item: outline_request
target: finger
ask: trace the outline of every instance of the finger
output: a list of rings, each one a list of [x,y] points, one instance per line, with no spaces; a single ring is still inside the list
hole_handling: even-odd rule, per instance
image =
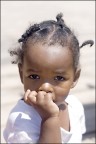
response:
[[[53,93],[47,93],[45,97],[46,101],[53,101],[55,98],[55,94]]]
[[[29,102],[31,101],[27,98],[27,100],[25,102],[29,105],[33,105]]]
[[[24,98],[25,104],[26,102],[29,106],[30,105],[29,100],[28,101],[27,97],[31,91],[28,89],[25,93]]]
[[[32,93],[31,91],[27,97],[29,103],[31,104],[33,104],[31,103],[36,104],[36,100],[37,92],[36,91],[32,91]]]
[[[25,93],[24,97],[24,101],[27,101],[27,97],[31,91],[28,89]]]
[[[46,95],[46,92],[42,91],[39,91],[36,98],[38,104],[43,104],[45,95]]]

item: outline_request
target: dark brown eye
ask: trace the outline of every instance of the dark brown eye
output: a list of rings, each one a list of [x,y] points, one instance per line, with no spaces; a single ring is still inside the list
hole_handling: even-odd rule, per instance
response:
[[[56,76],[54,79],[54,80],[59,81],[64,81],[66,79],[64,77],[60,76]]]
[[[40,78],[37,74],[34,74],[27,76],[31,79],[40,79]]]

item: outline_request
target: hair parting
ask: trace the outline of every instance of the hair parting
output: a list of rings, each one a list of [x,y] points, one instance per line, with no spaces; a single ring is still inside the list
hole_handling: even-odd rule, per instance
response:
[[[30,43],[31,44],[33,45],[41,41],[42,45],[47,44],[48,46],[55,45],[59,45],[63,48],[66,47],[70,49],[72,53],[73,57],[73,63],[75,68],[77,68],[79,64],[80,50],[83,47],[89,44],[90,44],[90,48],[94,43],[93,40],[88,40],[83,42],[81,46],[79,46],[79,42],[73,31],[65,24],[65,22],[62,17],[63,17],[63,15],[62,13],[58,13],[56,17],[56,22],[55,20],[51,20],[43,21],[38,24],[37,23],[33,25],[30,26],[21,37],[22,38],[18,39],[18,43],[20,44],[20,47],[15,48],[14,50],[10,50],[10,55],[12,56],[16,56],[17,58],[12,62],[15,63],[22,63],[23,61],[24,54],[26,51]]]

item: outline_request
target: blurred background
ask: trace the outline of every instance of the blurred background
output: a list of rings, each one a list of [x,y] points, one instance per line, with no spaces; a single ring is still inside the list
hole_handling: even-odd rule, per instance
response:
[[[11,63],[11,59],[8,52],[8,49],[12,47],[16,47],[17,43],[17,41],[28,27],[30,24],[34,24],[36,22],[40,22],[44,20],[53,19],[55,20],[57,13],[62,12],[64,15],[63,19],[64,17],[65,22],[75,33],[81,45],[83,41],[90,39],[94,40],[95,43],[95,2],[96,1],[1,1],[1,143],[5,142],[3,138],[3,131],[10,111],[16,103],[21,96],[23,92],[23,86],[19,78],[17,65],[12,65]],[[96,133],[95,124],[95,44],[94,44],[93,48],[88,45],[81,49],[81,61],[80,59],[82,69],[81,76],[77,85],[71,92],[73,94],[81,101],[84,107],[86,120],[86,129],[87,129],[86,133],[83,137],[83,143],[95,143],[95,131]]]

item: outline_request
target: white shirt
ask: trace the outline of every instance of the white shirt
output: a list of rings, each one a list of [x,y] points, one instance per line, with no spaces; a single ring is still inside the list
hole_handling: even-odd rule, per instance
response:
[[[6,142],[11,144],[14,143],[37,143],[39,138],[40,132],[40,127],[42,119],[41,118],[37,111],[36,111],[34,107],[31,106],[26,104],[23,100],[19,100],[15,107],[12,110],[9,115],[5,130],[4,131],[4,137]],[[76,98],[72,95],[68,95],[68,96],[65,101],[68,103],[68,107],[70,123],[70,131],[71,132],[67,131],[61,127],[60,126],[61,133],[62,143],[78,143],[82,142],[82,135],[86,130],[85,125],[85,121],[84,110],[82,105],[77,98]]]

